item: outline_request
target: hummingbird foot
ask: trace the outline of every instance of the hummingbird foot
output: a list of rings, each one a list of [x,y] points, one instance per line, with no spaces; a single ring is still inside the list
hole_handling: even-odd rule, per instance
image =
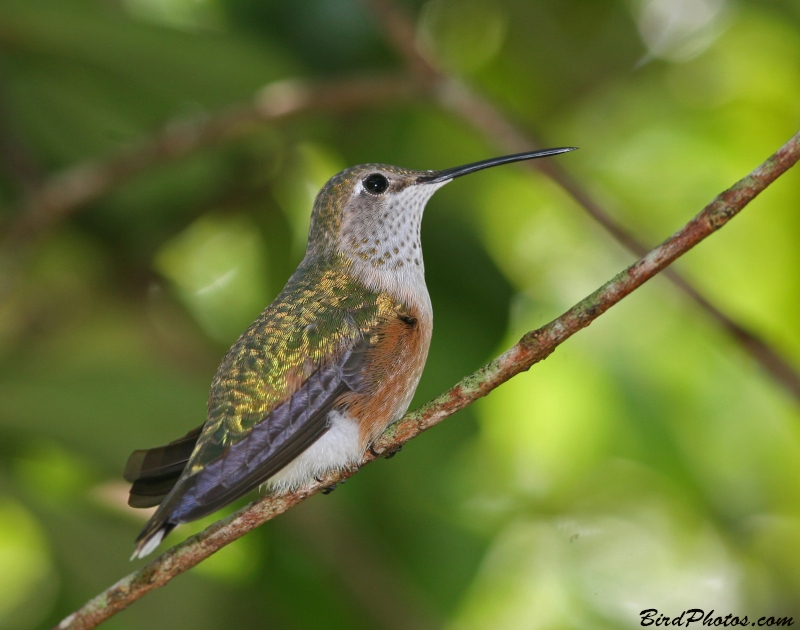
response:
[[[371,445],[367,448],[374,457],[382,457],[385,459],[390,459],[402,450],[403,446],[404,445],[400,445],[395,448],[391,449],[387,449],[379,453],[374,450],[373,445]]]
[[[396,455],[402,450],[403,446],[402,444],[394,448],[389,450],[382,456],[386,459],[390,459]]]
[[[344,484],[347,480],[345,479],[338,482],[325,487],[320,491],[323,495],[327,495],[333,492],[340,484]],[[323,479],[315,476],[314,479],[319,483],[323,482]]]

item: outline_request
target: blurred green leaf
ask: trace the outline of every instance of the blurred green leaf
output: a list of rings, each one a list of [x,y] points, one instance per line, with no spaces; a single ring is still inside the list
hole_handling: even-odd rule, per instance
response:
[[[206,215],[195,222],[170,242],[166,243],[155,259],[155,267],[176,285],[181,298],[207,333],[216,340],[230,342],[253,320],[266,304],[267,286],[265,245],[258,235],[257,227],[245,217],[226,217]]]
[[[484,66],[500,51],[507,29],[507,17],[500,6],[481,0],[431,0],[424,5],[421,12],[419,26],[419,36],[422,44],[447,70],[467,74]]]
[[[23,452],[14,462],[14,473],[29,492],[44,500],[54,502],[66,502],[78,500],[87,494],[94,476],[86,464],[71,453],[53,444],[39,444]]]
[[[34,517],[24,507],[6,496],[0,498],[0,627],[11,629],[34,628],[47,615],[53,603],[58,581],[55,567],[50,557],[44,533]]]

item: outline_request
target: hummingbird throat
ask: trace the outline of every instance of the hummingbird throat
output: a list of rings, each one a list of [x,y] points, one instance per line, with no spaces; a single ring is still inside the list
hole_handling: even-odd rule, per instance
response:
[[[396,294],[406,294],[410,290],[418,297],[420,290],[427,296],[424,280],[424,266],[420,238],[421,221],[425,206],[432,195],[447,182],[426,185],[410,185],[403,190],[378,200],[359,188],[355,190],[344,214],[338,246],[340,252],[351,261],[354,272],[370,287]]]

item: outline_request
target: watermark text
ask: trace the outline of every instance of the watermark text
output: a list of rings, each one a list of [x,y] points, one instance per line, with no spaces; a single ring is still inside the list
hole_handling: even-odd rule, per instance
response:
[[[794,626],[793,617],[784,617],[764,616],[757,618],[749,618],[745,615],[740,617],[731,613],[726,615],[718,614],[715,610],[706,611],[702,609],[691,609],[683,611],[677,616],[668,616],[653,608],[641,611],[641,626],[668,627],[739,627],[743,626],[752,627],[785,627]]]

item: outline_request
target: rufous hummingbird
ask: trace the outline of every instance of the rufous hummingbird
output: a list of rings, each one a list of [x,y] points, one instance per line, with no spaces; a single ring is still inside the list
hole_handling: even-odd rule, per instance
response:
[[[205,424],[166,446],[133,452],[127,463],[123,477],[132,483],[128,504],[134,507],[159,506],[139,535],[133,558],[148,556],[176,525],[204,517],[263,484],[275,491],[293,490],[328,472],[360,464],[366,449],[407,410],[425,365],[432,332],[432,308],[425,281],[419,229],[425,205],[436,190],[457,177],[493,166],[568,152],[574,148],[556,148],[495,158],[441,171],[415,171],[377,163],[350,167],[330,179],[315,198],[305,257],[280,294],[230,348],[212,381]]]

